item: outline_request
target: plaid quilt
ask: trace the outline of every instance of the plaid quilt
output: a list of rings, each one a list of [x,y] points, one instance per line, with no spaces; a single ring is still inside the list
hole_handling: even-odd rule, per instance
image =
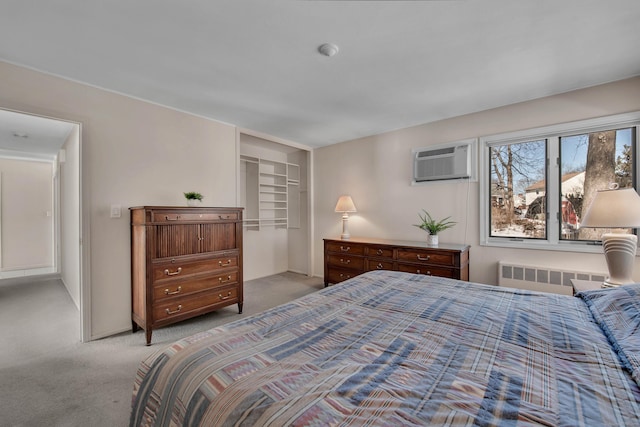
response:
[[[449,279],[378,270],[363,275],[254,316],[184,338],[142,362],[135,378],[130,426],[138,426],[450,426],[619,426],[640,424],[640,389],[632,377],[634,366],[622,352],[622,346],[611,339],[615,326],[603,326],[592,309],[617,310],[610,304],[593,304],[599,295],[585,294],[585,299],[469,283]],[[640,312],[627,309],[632,317],[640,318]]]

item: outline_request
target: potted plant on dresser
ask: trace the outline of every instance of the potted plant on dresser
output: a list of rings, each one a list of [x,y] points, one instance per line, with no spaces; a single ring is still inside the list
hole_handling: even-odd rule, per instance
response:
[[[415,224],[413,225],[427,232],[428,233],[427,240],[427,244],[430,246],[438,246],[438,235],[440,232],[453,227],[457,223],[450,220],[450,216],[445,218],[441,220],[437,220],[433,219],[431,215],[427,211],[423,209],[424,215],[418,214],[421,220],[421,224]]]
[[[187,205],[192,207],[194,206],[198,206],[202,201],[203,197],[201,193],[195,192],[184,192],[184,195],[187,200]]]

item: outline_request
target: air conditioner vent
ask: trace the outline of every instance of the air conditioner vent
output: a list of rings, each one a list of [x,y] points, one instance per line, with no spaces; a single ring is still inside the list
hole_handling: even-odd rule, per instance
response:
[[[456,147],[451,147],[447,148],[439,149],[427,150],[418,152],[418,156],[419,158],[428,157],[432,157],[442,155],[450,155],[455,153]]]
[[[475,158],[473,155],[473,144],[469,142],[463,142],[456,144],[449,144],[446,146],[423,148],[414,151],[414,172],[413,181],[417,183],[421,182],[441,180],[463,179],[472,178],[473,164]]]

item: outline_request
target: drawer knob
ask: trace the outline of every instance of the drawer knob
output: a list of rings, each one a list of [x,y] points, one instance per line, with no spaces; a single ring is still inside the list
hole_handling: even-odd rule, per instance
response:
[[[181,311],[182,307],[182,305],[178,305],[177,309],[172,311],[171,310],[167,308],[166,310],[166,314],[169,315],[175,314]]]
[[[168,288],[164,290],[165,295],[172,295],[179,294],[181,291],[183,289],[179,285],[175,291],[170,291]]]
[[[164,272],[165,275],[169,276],[173,276],[177,275],[181,273],[182,269],[180,266],[175,272],[170,272],[170,270],[169,269],[165,269]]]
[[[350,248],[349,246],[346,247],[342,246],[341,245],[340,250],[344,252],[347,252],[351,249]]]
[[[221,294],[219,294],[220,301],[221,300],[226,300],[230,298],[231,298],[232,293],[233,292],[229,291],[226,296],[225,296]]]
[[[378,263],[376,267],[378,269],[383,269],[383,265],[380,263]]]
[[[351,276],[347,274],[342,274],[341,272],[340,276],[341,278],[345,278],[347,279],[351,278]]]
[[[349,259],[345,261],[344,259],[340,259],[340,262],[343,264],[349,264],[351,260],[349,260]]]
[[[382,249],[378,249],[377,251],[377,255],[381,255],[383,254],[383,250]]]
[[[223,267],[231,265],[232,262],[230,258],[226,263],[223,263],[223,261],[219,261],[219,266],[223,266]]]
[[[417,257],[418,260],[423,261],[428,261],[430,258],[430,256],[422,257],[418,254]]]
[[[221,283],[225,283],[230,281],[231,280],[231,276],[229,275],[226,280],[222,280],[224,279],[221,277],[219,277],[219,282]]]

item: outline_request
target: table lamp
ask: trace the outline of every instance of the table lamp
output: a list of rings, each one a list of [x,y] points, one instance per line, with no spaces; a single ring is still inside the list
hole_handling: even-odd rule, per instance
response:
[[[343,231],[341,235],[341,239],[350,239],[350,234],[348,230],[348,224],[349,212],[357,212],[356,208],[350,196],[343,195],[339,198],[335,208],[335,212],[339,212],[343,213],[342,219],[343,223]]]
[[[618,184],[612,184],[611,189],[598,191],[595,196],[582,220],[580,227],[597,228],[640,228],[640,197],[634,188],[618,189]],[[634,282],[632,276],[637,244],[637,238],[636,234],[620,233],[604,233],[602,237],[602,243],[609,272],[609,276],[601,287],[618,286]]]

